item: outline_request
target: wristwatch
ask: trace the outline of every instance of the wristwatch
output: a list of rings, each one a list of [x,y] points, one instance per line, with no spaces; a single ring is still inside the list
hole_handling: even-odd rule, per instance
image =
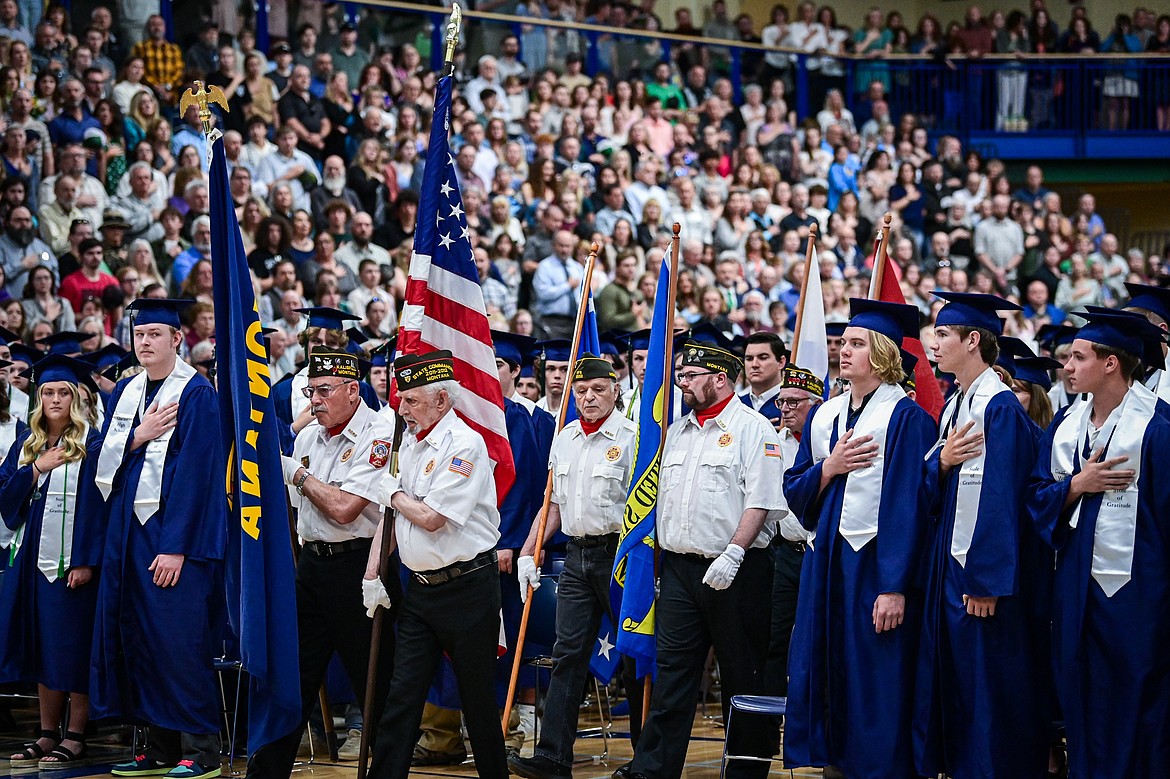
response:
[[[304,496],[303,487],[304,483],[311,475],[309,471],[305,469],[301,477],[296,480],[295,488],[300,495]]]

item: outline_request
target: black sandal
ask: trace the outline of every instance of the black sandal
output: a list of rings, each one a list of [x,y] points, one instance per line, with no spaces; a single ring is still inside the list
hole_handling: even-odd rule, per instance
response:
[[[60,743],[47,755],[39,760],[38,766],[41,771],[59,770],[73,767],[87,757],[87,747],[85,741],[85,733],[66,731],[62,741],[76,741],[82,744],[76,753]]]
[[[38,739],[25,747],[20,757],[10,758],[10,768],[24,768],[37,766],[40,760],[48,754],[37,742],[41,739],[45,739],[60,743],[60,734],[56,731],[43,729]]]

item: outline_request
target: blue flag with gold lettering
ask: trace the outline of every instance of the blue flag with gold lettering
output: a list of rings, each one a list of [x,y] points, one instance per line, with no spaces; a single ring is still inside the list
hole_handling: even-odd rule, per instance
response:
[[[227,579],[229,617],[238,641],[239,658],[249,676],[248,748],[251,752],[291,732],[301,721],[298,642],[292,547],[267,351],[239,227],[229,190],[223,142],[215,141],[210,169],[210,210],[216,327],[216,366],[223,444],[228,455],[225,487],[231,505]]]
[[[642,677],[653,673],[656,653],[654,627],[656,520],[660,463],[665,434],[673,408],[672,371],[667,371],[667,365],[673,366],[673,334],[674,312],[668,311],[671,276],[668,261],[663,259],[658,281],[638,419],[635,466],[633,470],[611,585],[611,597],[619,623],[616,633],[616,645],[621,653],[635,660],[637,676]]]

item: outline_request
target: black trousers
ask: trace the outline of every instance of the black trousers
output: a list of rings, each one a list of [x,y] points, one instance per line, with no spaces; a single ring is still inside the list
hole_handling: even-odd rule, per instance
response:
[[[764,689],[768,695],[786,696],[788,680],[788,662],[790,645],[795,622],[802,565],[804,557],[803,545],[797,546],[778,537],[773,543],[774,569],[771,603],[771,629],[764,670]]]
[[[177,764],[181,759],[188,759],[205,768],[211,768],[220,766],[220,739],[218,734],[191,734],[151,725],[148,729],[148,745],[145,752],[148,758],[169,765]]]
[[[291,733],[256,752],[249,760],[247,776],[268,779],[286,779],[291,773],[305,725],[317,701],[329,662],[335,653],[339,655],[355,693],[362,701],[366,690],[372,622],[366,615],[362,599],[361,585],[368,558],[368,546],[327,557],[321,557],[306,549],[300,555],[297,571],[296,587],[302,709],[301,724]],[[378,665],[379,671],[375,694],[375,712],[383,705],[390,682],[390,671],[394,655],[394,619],[383,619]],[[393,566],[394,574],[390,578],[388,593],[395,609],[402,600],[395,557],[387,564]]]
[[[773,564],[771,549],[750,549],[747,553],[731,586],[719,592],[701,582],[713,559],[662,552],[656,629],[657,679],[653,686],[649,716],[643,727],[631,770],[653,779],[676,779],[682,775],[705,661],[712,645],[719,663],[724,713],[728,712],[732,695],[763,693],[763,664],[768,642]],[[771,724],[766,717],[745,716],[737,719],[729,738],[729,749],[736,753],[769,757]],[[767,776],[769,764],[738,761],[729,765],[728,776],[760,778]]]
[[[370,779],[407,779],[427,694],[443,653],[451,659],[474,756],[477,775],[485,779],[507,779],[508,771],[503,736],[496,701],[494,680],[500,625],[501,598],[498,568],[492,564],[437,586],[424,585],[411,578],[406,588],[398,619],[398,632],[392,680],[380,722],[369,774]]]

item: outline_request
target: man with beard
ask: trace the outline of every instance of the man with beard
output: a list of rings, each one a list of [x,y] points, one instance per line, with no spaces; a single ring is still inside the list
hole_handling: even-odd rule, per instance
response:
[[[52,251],[59,255],[69,249],[69,228],[75,220],[84,219],[83,215],[76,207],[76,200],[78,189],[76,181],[69,177],[59,177],[55,185],[54,190],[56,197],[54,202],[40,208],[37,215],[41,237],[49,244]]]
[[[311,203],[306,189],[316,186],[320,181],[315,162],[311,156],[297,148],[297,133],[291,126],[285,125],[277,132],[276,143],[277,149],[263,158],[257,173],[257,179],[270,187],[279,182],[287,183],[292,189],[294,208],[308,210]]]
[[[316,217],[318,231],[326,229],[325,213],[327,205],[335,201],[341,201],[349,205],[352,212],[358,212],[361,208],[360,201],[356,193],[348,187],[345,164],[341,157],[334,154],[324,159],[322,185],[313,190],[310,196],[311,211]]]
[[[82,83],[71,77],[62,84],[59,91],[62,96],[62,106],[58,116],[49,123],[48,128],[51,141],[54,146],[61,146],[67,144],[79,144],[84,140],[86,130],[93,129],[101,130],[101,125],[84,107],[85,92]],[[96,155],[91,155],[86,164],[86,170],[91,175],[97,175],[98,169]]]
[[[171,269],[171,285],[176,291],[180,288],[193,266],[202,259],[211,260],[211,230],[210,219],[206,214],[196,218],[192,225],[192,246],[176,257]]]
[[[79,246],[79,258],[81,262],[81,268],[62,279],[59,291],[60,296],[69,301],[75,312],[80,312],[84,301],[90,297],[101,298],[102,293],[109,285],[117,286],[118,282],[116,278],[99,270],[102,263],[103,249],[101,241],[92,238],[81,242]]]
[[[374,262],[380,268],[393,265],[388,251],[372,242],[374,232],[373,219],[369,213],[358,211],[350,221],[350,240],[342,244],[335,253],[335,259],[344,264],[360,276],[360,270],[363,263],[368,260]]]
[[[28,272],[39,265],[47,266],[59,280],[58,268],[56,258],[48,245],[37,236],[34,228],[30,209],[24,206],[18,206],[10,212],[4,236],[0,238],[0,261],[7,283],[8,294],[15,298],[21,298],[28,276]]]
[[[92,224],[101,225],[103,211],[108,203],[108,195],[104,186],[98,179],[86,172],[86,152],[80,143],[69,143],[62,147],[54,142],[54,147],[58,149],[58,166],[59,174],[42,180],[38,189],[38,202],[41,209],[55,200],[55,185],[60,176],[72,177],[78,183],[78,193],[75,205]]]

